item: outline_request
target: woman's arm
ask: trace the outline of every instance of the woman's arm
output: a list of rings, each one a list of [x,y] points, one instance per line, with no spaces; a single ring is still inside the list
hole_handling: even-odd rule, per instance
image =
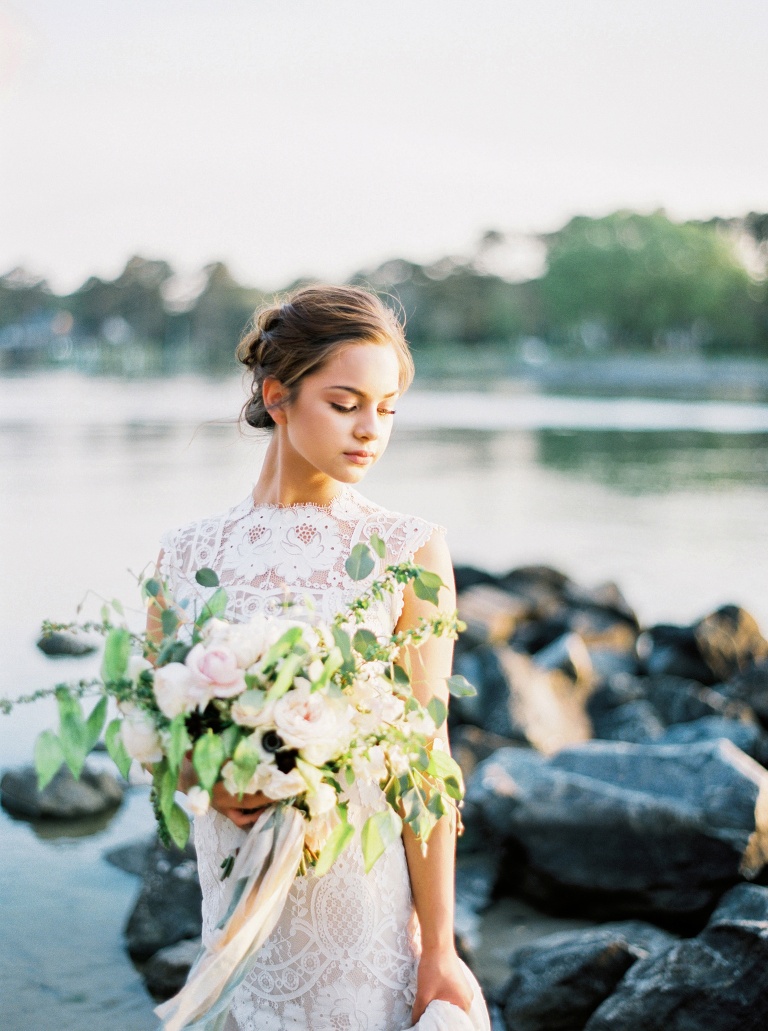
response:
[[[454,917],[455,821],[452,814],[440,819],[431,834],[424,855],[420,843],[407,825],[403,828],[403,839],[416,911],[421,929],[422,951],[418,972],[417,991],[412,1020],[417,1023],[428,1003],[435,999],[445,999],[468,1012],[472,999],[472,993],[462,972],[454,941]],[[448,703],[447,677],[451,674],[453,641],[448,638],[429,638],[423,645],[408,650],[412,668],[412,687],[414,695],[425,706],[434,695]],[[443,535],[436,533],[415,555],[416,562],[439,575],[447,586],[440,591],[440,610],[451,614],[456,608],[453,568]],[[403,611],[396,629],[402,630],[418,623],[422,617],[429,619],[437,613],[434,605],[417,598],[410,586],[405,590]],[[447,726],[443,724],[436,734],[448,749]]]

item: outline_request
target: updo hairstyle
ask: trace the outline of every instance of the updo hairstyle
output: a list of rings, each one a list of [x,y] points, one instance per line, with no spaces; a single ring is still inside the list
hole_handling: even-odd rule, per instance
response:
[[[236,356],[251,373],[251,396],[244,406],[241,415],[245,422],[255,428],[268,428],[276,425],[261,396],[265,377],[275,377],[289,392],[282,404],[293,401],[303,378],[320,370],[341,346],[354,342],[390,344],[395,348],[400,369],[399,390],[404,391],[413,379],[414,367],[401,324],[395,313],[381,301],[377,295],[363,288],[320,284],[303,287],[288,294],[281,303],[272,303],[257,310],[248,330],[237,347]]]

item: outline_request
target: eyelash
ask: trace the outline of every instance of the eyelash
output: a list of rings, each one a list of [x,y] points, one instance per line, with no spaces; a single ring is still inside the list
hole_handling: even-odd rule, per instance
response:
[[[331,407],[340,412],[346,413],[348,414],[356,410],[357,406],[347,407],[331,402]],[[396,410],[381,410],[379,414],[383,415],[392,416],[396,414]]]

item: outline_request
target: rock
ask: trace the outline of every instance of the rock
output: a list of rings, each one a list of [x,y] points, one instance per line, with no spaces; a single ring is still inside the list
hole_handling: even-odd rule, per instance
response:
[[[615,651],[610,648],[603,648],[589,647],[588,649],[595,676],[597,682],[603,681],[612,676],[619,674],[636,675],[639,671],[639,664],[634,650],[625,652]]]
[[[162,949],[183,939],[199,937],[202,928],[201,909],[202,897],[198,879],[194,848],[190,841],[183,851],[173,848],[167,850],[156,840],[147,858],[140,892],[125,929],[128,950],[134,959],[145,959]]]
[[[534,654],[545,648],[556,640],[569,632],[569,625],[566,612],[560,608],[559,615],[534,620],[518,627],[509,642],[516,650]]]
[[[472,566],[464,565],[456,565],[454,568],[454,577],[456,586],[456,590],[459,595],[476,584],[497,584],[497,578],[487,571]]]
[[[515,951],[510,959],[513,974],[498,995],[503,1000],[505,1024],[508,1031],[570,1031],[581,1028],[595,1010],[613,991],[626,972],[638,959],[661,952],[673,943],[673,936],[647,925],[632,921],[605,925],[589,929],[549,935]]]
[[[559,670],[567,675],[573,681],[590,689],[593,685],[594,673],[589,652],[582,638],[577,633],[568,633],[558,638],[546,647],[535,653],[533,657],[537,666],[549,670]]]
[[[542,669],[534,659],[511,648],[497,648],[496,653],[508,686],[508,710],[515,737],[521,737],[535,748],[549,755],[567,745],[591,739],[592,727],[586,712],[586,705],[592,684],[575,683],[562,671]]]
[[[717,679],[701,654],[695,634],[691,627],[678,626],[666,624],[658,624],[644,631],[637,639],[637,652],[642,665],[642,671],[651,675],[673,675],[706,684],[714,684]]]
[[[185,983],[190,968],[197,958],[201,948],[201,939],[183,940],[159,950],[148,960],[142,972],[148,989],[157,1000],[165,1000],[177,993]]]
[[[768,889],[752,885],[738,885],[724,896],[705,929],[695,938],[678,942],[665,951],[637,962],[626,975],[610,998],[601,1004],[585,1025],[585,1031],[615,1031],[620,1027],[637,1031],[716,1031],[761,1031],[768,1023]]]
[[[81,635],[66,631],[54,631],[49,634],[44,634],[37,640],[37,647],[45,654],[51,657],[76,657],[94,653],[97,649],[97,644]]]
[[[747,611],[735,605],[724,605],[694,625],[693,630],[699,650],[716,679],[725,680],[758,664],[768,660],[768,643],[760,632],[757,622]]]
[[[718,691],[730,700],[747,704],[753,710],[764,726],[768,727],[768,661],[746,672],[731,678],[725,683],[718,685]]]
[[[566,587],[572,583],[569,577],[559,571],[547,566],[523,566],[515,569],[497,579],[498,585],[505,590],[526,600],[531,606],[533,614],[537,619],[553,615],[562,607]]]
[[[104,860],[128,873],[135,875],[142,875],[149,855],[154,843],[155,838],[149,838],[132,842],[112,849],[104,854]]]
[[[755,875],[764,867],[768,848],[768,772],[726,740],[685,745],[633,744],[597,741],[562,751],[549,759],[528,750],[503,748],[479,765],[468,783],[464,820],[485,830],[486,849],[496,840],[508,848],[509,862],[496,891],[518,893],[562,913],[588,913],[594,917],[647,916],[684,928],[699,926],[721,893],[745,874]]]
[[[509,688],[506,676],[495,649],[485,646],[457,654],[454,663],[454,671],[466,677],[476,687],[477,695],[470,697],[452,698],[450,704],[450,720],[474,725],[512,740],[525,740],[520,728],[514,725],[509,709]]]
[[[755,723],[754,715],[748,706],[730,700],[720,692],[710,687],[706,687],[694,681],[673,676],[651,676],[643,679],[642,686],[646,696],[654,706],[662,721],[668,726],[700,719],[707,716],[716,715]]]
[[[636,614],[615,582],[607,581],[594,587],[585,587],[568,582],[564,585],[563,594],[567,606],[590,610],[603,611],[607,614],[620,617],[623,622],[636,630],[640,626]]]
[[[450,735],[451,749],[454,758],[459,764],[466,780],[479,762],[487,758],[499,748],[509,746],[513,743],[509,739],[468,724],[464,724],[453,728]]]
[[[16,770],[6,772],[0,781],[1,805],[10,813],[30,820],[45,819],[74,820],[94,816],[115,808],[122,802],[123,788],[114,776],[108,772],[85,767],[79,780],[75,780],[68,768],[64,765],[41,793],[37,787],[37,774],[34,766],[29,765]]]
[[[460,594],[458,598],[458,615],[467,625],[466,634],[470,640],[483,644],[505,643],[511,636],[518,625],[531,615],[531,605],[522,599],[509,594],[496,586],[488,584],[476,584]]]
[[[768,736],[759,726],[725,718],[720,716],[707,716],[700,719],[671,726],[665,732],[659,739],[659,743],[679,744],[726,739],[730,741],[738,748],[764,766],[768,766]]]
[[[588,712],[592,721],[594,737],[599,739],[637,743],[650,742],[658,739],[664,734],[665,726],[661,721],[655,708],[648,700],[643,698],[613,707],[604,705],[602,699],[595,694],[589,699]]]

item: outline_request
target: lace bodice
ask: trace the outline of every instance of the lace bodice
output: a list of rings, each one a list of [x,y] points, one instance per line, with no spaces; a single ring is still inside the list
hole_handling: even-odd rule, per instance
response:
[[[386,555],[379,566],[410,560],[437,528],[423,519],[388,511],[364,498],[348,485],[325,507],[307,504],[293,506],[255,505],[251,497],[221,515],[187,524],[162,536],[160,571],[178,601],[201,602],[210,592],[196,584],[195,573],[204,566],[214,569],[228,594],[227,618],[244,622],[257,612],[278,613],[287,597],[305,610],[310,599],[319,618],[330,619],[353,600],[381,570],[376,568],[364,582],[351,580],[344,565],[353,547],[376,534],[386,542]],[[376,624],[381,632],[390,632],[399,617],[402,604],[402,588],[369,616],[366,622]]]
[[[325,877],[296,877],[278,925],[259,953],[253,968],[237,991],[225,1031],[399,1031],[410,1026],[419,946],[404,850],[400,840],[390,847],[366,876],[358,836],[365,819],[385,802],[376,785],[363,794],[352,784],[348,817],[359,833]],[[409,560],[430,537],[436,526],[421,519],[387,511],[346,486],[329,506],[301,505],[289,508],[254,504],[250,497],[222,515],[188,524],[163,536],[160,571],[177,600],[197,604],[209,593],[195,582],[194,573],[205,566],[214,569],[228,594],[228,617],[242,622],[258,611],[277,611],[288,596],[327,620],[353,600],[380,569],[372,571],[369,580],[354,582],[344,567],[353,546],[377,533],[387,544],[382,565]],[[219,865],[240,843],[244,832],[213,810],[195,821],[195,839],[203,898],[203,939],[207,942],[217,919],[223,891]],[[366,614],[366,624],[375,632],[390,633],[398,620],[403,598],[400,592]]]

